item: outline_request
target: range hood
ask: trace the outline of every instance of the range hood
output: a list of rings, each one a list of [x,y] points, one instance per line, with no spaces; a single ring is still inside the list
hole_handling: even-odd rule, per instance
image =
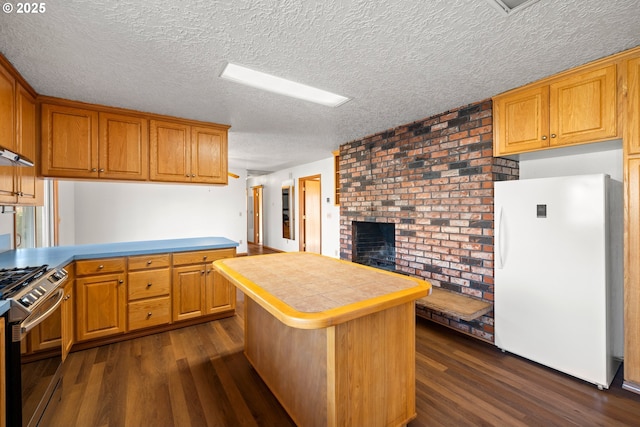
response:
[[[0,166],[21,166],[30,167],[34,166],[33,161],[23,156],[1,146],[0,147]]]

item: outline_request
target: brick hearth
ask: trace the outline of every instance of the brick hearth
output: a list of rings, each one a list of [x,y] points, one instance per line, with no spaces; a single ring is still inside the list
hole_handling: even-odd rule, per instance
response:
[[[518,178],[518,162],[492,156],[492,116],[491,101],[487,100],[341,145],[340,153],[341,219],[341,259],[352,260],[352,221],[386,222],[395,224],[396,246],[396,270],[426,279],[436,286],[493,302],[493,182]],[[473,322],[461,321],[419,308],[421,315],[488,341],[493,341],[493,312]]]

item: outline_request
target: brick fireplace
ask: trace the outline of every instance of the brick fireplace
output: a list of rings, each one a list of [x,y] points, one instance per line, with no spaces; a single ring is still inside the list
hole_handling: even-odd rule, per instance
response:
[[[427,279],[435,286],[493,302],[493,182],[518,178],[518,162],[492,156],[492,112],[490,100],[485,100],[341,145],[340,153],[341,221],[341,259],[353,260],[354,248],[353,225],[364,222],[394,224],[395,271]],[[493,312],[471,323],[419,308],[420,315],[488,341],[493,341]]]
[[[383,269],[393,271],[395,270],[395,224],[391,223],[353,221],[352,226],[353,242],[352,261],[358,263]]]

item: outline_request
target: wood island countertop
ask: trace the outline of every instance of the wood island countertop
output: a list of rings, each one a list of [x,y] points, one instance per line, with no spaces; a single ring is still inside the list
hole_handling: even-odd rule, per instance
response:
[[[423,280],[346,261],[306,252],[283,253],[219,260],[214,262],[214,267],[237,287],[271,314],[286,325],[301,329],[316,329],[338,324],[426,296],[431,292],[431,285]]]

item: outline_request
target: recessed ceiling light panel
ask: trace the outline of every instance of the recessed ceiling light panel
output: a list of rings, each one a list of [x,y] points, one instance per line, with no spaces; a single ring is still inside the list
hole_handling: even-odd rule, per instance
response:
[[[228,63],[220,76],[221,78],[268,91],[304,100],[332,107],[336,107],[343,104],[349,100],[349,98],[316,88],[265,73],[257,71],[231,63]]]
[[[535,3],[540,0],[485,0],[504,15],[509,15],[513,13],[521,10]]]

